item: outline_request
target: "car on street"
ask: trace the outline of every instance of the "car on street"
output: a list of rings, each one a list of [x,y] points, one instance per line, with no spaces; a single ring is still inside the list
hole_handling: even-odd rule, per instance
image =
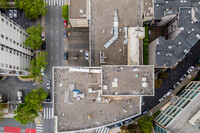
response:
[[[146,108],[143,112],[142,114],[144,115],[145,114],[148,112],[149,112],[149,108]]]
[[[161,97],[159,100],[159,102],[162,102],[164,99],[164,97]]]
[[[50,95],[49,93],[46,99],[47,102],[50,102]]]
[[[41,68],[41,75],[44,76],[45,75],[45,71],[44,68]]]
[[[195,62],[194,66],[197,67],[195,66],[199,65],[200,61],[200,59],[199,59]]]
[[[14,10],[14,18],[18,18],[17,11],[18,10]]]
[[[68,53],[66,51],[64,54],[64,60],[68,60]]]
[[[49,89],[50,89],[51,84],[49,83],[51,83],[50,80],[48,80],[46,85],[48,90]]]
[[[178,82],[176,82],[173,87],[175,88],[179,86],[180,83]]]
[[[127,120],[122,123],[127,124],[129,123],[133,120],[130,119]]]
[[[13,16],[13,10],[9,10],[9,18],[11,18],[12,20]]]
[[[44,40],[42,43],[42,50],[45,50],[46,48],[46,42]]]
[[[124,124],[121,122],[114,125],[115,128],[120,127]]]
[[[184,80],[185,79],[187,75],[185,74],[183,74],[179,80],[180,82]]]
[[[46,37],[45,39],[45,32],[42,32],[41,37],[43,42],[44,40],[45,42]]]
[[[3,101],[3,95],[4,94],[0,93],[0,103],[4,102]]]
[[[172,93],[172,89],[170,89],[166,94],[166,96],[168,96]]]
[[[89,55],[88,51],[85,51],[85,59],[88,60],[89,56]]]
[[[64,30],[63,34],[65,39],[66,38],[68,37],[67,30]]]
[[[64,27],[67,27],[67,22],[68,21],[64,20]]]
[[[190,73],[194,70],[194,66],[192,66],[188,69],[187,73],[189,74]]]

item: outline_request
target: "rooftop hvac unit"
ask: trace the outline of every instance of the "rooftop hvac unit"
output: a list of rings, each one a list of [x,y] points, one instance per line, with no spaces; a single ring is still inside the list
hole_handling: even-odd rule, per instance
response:
[[[168,46],[168,49],[172,49],[172,46]]]

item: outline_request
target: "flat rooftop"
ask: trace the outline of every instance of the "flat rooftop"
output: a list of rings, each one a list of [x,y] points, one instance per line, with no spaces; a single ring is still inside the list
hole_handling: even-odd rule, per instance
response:
[[[89,0],[70,0],[70,9],[69,7],[70,11],[69,14],[70,12],[70,19],[83,19],[87,17],[83,14],[86,14],[87,10],[87,1]]]
[[[149,95],[153,95],[154,91],[154,67],[152,66],[114,66],[110,65],[104,66],[103,64],[102,69],[102,94],[105,95]]]
[[[54,78],[54,109],[55,114],[58,119],[57,123],[58,128],[58,132],[63,132],[88,129],[97,127],[109,124],[113,124],[118,121],[123,120],[134,117],[134,115],[140,114],[140,96],[128,97],[109,97],[101,96],[101,67],[97,68],[75,67],[64,67],[66,68],[59,67],[55,67],[53,72]]]
[[[137,25],[137,23],[140,19],[140,12],[138,12],[138,8],[140,8],[140,1],[138,4],[136,0],[104,0],[92,0],[91,3],[91,65],[93,66],[108,65],[127,65],[127,44],[123,44],[124,40],[124,27],[133,27]],[[118,39],[113,42],[108,48],[103,47],[114,35],[113,31],[114,25],[114,11],[117,10],[118,24],[118,35]],[[105,63],[100,63],[100,51],[105,53],[104,54],[105,58]],[[138,18],[136,17],[139,16]]]

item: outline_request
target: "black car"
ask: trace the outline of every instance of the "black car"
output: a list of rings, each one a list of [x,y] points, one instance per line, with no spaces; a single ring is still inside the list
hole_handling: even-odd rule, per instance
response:
[[[49,93],[46,99],[47,102],[50,102],[50,95]]]
[[[123,126],[123,123],[121,122],[114,125],[115,128]]]
[[[149,108],[146,108],[143,112],[142,114],[144,115],[145,114],[148,112],[149,112]]]
[[[185,74],[183,74],[181,78],[179,80],[180,82],[184,80],[185,79],[187,75]]]
[[[199,65],[200,61],[200,59],[199,59],[195,62],[194,66],[195,66]]]
[[[67,38],[68,37],[67,30],[64,30],[63,34],[64,32],[64,38]]]
[[[64,54],[64,60],[68,60],[68,53],[66,51]]]
[[[44,40],[42,43],[42,50],[45,50],[46,48],[46,42]]]

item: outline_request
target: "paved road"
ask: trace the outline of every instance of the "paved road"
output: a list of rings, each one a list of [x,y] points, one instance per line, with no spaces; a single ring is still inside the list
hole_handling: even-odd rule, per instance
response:
[[[200,41],[189,51],[191,52],[187,54],[183,61],[178,64],[176,68],[172,69],[170,69],[166,70],[170,73],[169,77],[167,77],[164,81],[163,79],[163,84],[161,88],[159,89],[155,89],[155,96],[153,97],[144,97],[144,99],[143,99],[145,104],[144,105],[142,108],[143,112],[147,107],[151,109],[152,108],[158,104],[159,102],[158,100],[171,89],[173,88],[173,86],[179,79],[183,74],[187,72],[188,68],[194,64],[199,58],[200,60],[200,53],[199,55],[200,45]]]

